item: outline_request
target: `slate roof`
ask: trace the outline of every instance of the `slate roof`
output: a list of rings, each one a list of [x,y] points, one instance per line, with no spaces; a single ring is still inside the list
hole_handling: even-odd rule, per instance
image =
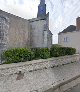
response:
[[[69,26],[61,32],[58,34],[64,33],[76,31],[76,26],[72,25]]]

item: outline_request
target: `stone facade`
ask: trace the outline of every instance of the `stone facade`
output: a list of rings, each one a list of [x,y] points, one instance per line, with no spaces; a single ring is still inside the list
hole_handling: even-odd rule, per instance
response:
[[[28,62],[13,64],[4,65],[0,65],[0,92],[44,92],[49,89],[52,88],[58,87],[56,86],[59,85],[64,82],[70,79],[71,79],[79,74],[80,74],[80,63],[78,61],[80,60],[80,56],[78,55],[70,55],[72,56],[67,56],[55,58],[37,60],[33,60],[31,63],[30,61]],[[48,92],[50,92],[49,90]],[[52,92],[54,92],[53,90]]]
[[[9,20],[7,19],[8,18],[0,15],[0,54],[2,49],[2,51],[3,51],[7,49],[8,39],[7,38],[9,27]]]
[[[38,9],[39,7],[38,11],[39,15],[38,13],[39,17],[37,18],[28,20],[14,15],[1,10],[0,11],[0,52],[2,52],[4,50],[12,48],[23,47],[30,47],[28,48],[33,47],[31,48],[42,47],[40,48],[46,47],[50,48],[52,44],[52,34],[50,30],[49,29],[49,14],[50,13],[46,14],[46,7],[45,0],[41,0]],[[43,11],[45,10],[45,15]],[[42,9],[40,8],[41,6],[42,8]]]
[[[52,45],[52,34],[50,30],[49,29],[49,13],[46,14],[46,7],[45,0],[40,0],[40,3],[38,7],[38,11],[37,18],[31,19],[29,20],[31,27],[31,44],[32,48],[38,47],[36,48],[40,47],[41,48],[46,47],[50,48]]]
[[[4,39],[0,39],[0,40],[4,42],[5,40],[6,48],[6,49],[10,48],[21,47],[29,47],[30,45],[30,31],[29,22],[28,21],[24,19],[11,14],[3,11],[1,9],[0,12],[0,18],[2,18],[6,19],[6,21],[4,25],[3,23],[4,29],[3,27],[4,32],[5,30]],[[1,28],[0,30],[2,30]],[[0,35],[2,35],[1,33]]]
[[[50,48],[52,45],[52,34],[50,30],[49,29],[49,12],[46,16],[41,18],[37,18],[29,20],[31,28],[31,44],[32,48],[38,47],[36,48],[40,47],[43,48],[41,47],[46,47]]]

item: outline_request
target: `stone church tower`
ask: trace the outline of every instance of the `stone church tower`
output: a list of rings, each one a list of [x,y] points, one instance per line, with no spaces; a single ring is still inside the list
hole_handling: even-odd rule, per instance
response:
[[[38,12],[37,17],[40,18],[38,17],[42,17],[46,16],[46,7],[45,0],[40,0],[40,3],[38,7]]]
[[[46,14],[46,7],[45,0],[40,0],[40,3],[38,7],[38,11],[37,18],[31,19],[29,20],[31,27],[31,38],[30,36],[31,40],[31,47],[33,48],[37,47],[38,48],[39,47],[44,48],[42,47],[46,47],[50,48],[52,44],[52,34],[50,30],[49,29],[49,13]]]

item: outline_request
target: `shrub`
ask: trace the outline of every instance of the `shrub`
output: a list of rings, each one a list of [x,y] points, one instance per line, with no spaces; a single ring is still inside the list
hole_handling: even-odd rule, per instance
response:
[[[59,51],[59,47],[52,47],[50,50],[50,56],[53,57],[58,57],[60,55]]]
[[[68,47],[65,47],[55,46],[54,45],[50,48],[52,49],[44,48],[34,48],[30,49],[24,48],[16,48],[5,51],[2,55],[2,58],[5,59],[5,63],[7,64],[12,63],[16,63],[21,62],[30,61],[34,59],[46,59],[52,57],[56,57],[68,55],[72,55],[76,53],[76,49]]]
[[[50,50],[47,48],[41,48],[40,51],[40,58],[45,59],[50,57]]]
[[[32,48],[31,51],[34,52],[34,59],[39,59],[40,57],[40,48]]]
[[[34,54],[30,49],[24,48],[16,48],[8,50],[3,53],[3,58],[5,59],[6,63],[15,63],[20,62],[29,61],[33,59],[34,58]]]
[[[50,53],[51,57],[56,57],[68,55],[72,55],[76,53],[76,49],[74,48],[68,47],[64,47],[52,46],[50,50]]]
[[[35,59],[45,59],[50,57],[50,50],[47,48],[32,48],[32,50],[34,53]]]
[[[66,53],[64,54],[68,55],[72,55],[76,53],[76,49],[74,48],[69,47],[71,48],[67,47],[66,47]]]

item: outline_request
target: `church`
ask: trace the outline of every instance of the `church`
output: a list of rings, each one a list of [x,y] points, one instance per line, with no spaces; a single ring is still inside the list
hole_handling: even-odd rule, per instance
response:
[[[49,13],[46,13],[46,7],[45,0],[40,0],[40,5],[39,3],[38,9],[37,18],[30,19],[28,20],[12,14],[4,11],[2,10],[0,10],[0,52],[6,50],[6,49],[15,48],[21,47],[36,48],[43,48],[45,47],[50,48],[52,44],[52,34],[50,30],[49,29]]]

